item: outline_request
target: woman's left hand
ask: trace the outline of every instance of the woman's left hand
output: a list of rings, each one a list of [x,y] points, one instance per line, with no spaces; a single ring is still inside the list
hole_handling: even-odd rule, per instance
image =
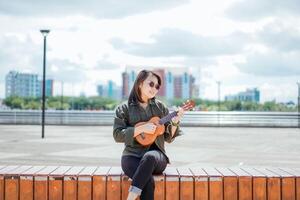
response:
[[[184,111],[181,107],[177,109],[177,116],[173,117],[172,120],[173,123],[178,123],[181,119],[184,114]]]

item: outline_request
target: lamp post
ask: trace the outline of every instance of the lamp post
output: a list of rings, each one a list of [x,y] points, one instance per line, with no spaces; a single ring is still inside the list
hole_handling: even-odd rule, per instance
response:
[[[64,111],[63,104],[63,86],[64,84],[62,80],[61,82],[61,109],[60,113],[61,119],[61,125],[63,125],[63,109]]]
[[[218,118],[218,125],[220,128],[220,86],[221,82],[220,81],[216,81],[216,82],[218,86],[218,116],[217,114]]]
[[[218,113],[220,110],[220,86],[221,82],[219,81],[215,82],[218,84]]]
[[[42,93],[42,138],[44,138],[44,130],[45,114],[45,87],[46,83],[45,79],[46,75],[46,38],[50,31],[51,30],[46,30],[44,29],[39,31],[42,33],[44,39],[44,43],[43,58],[43,76]]]
[[[298,109],[298,128],[300,128],[300,82],[297,82],[298,88],[298,107],[297,105]]]
[[[64,84],[63,80],[62,82],[61,80],[61,110],[64,110],[63,103],[64,89],[63,90]]]

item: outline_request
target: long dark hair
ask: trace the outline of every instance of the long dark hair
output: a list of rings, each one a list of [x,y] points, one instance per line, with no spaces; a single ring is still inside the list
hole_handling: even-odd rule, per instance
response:
[[[161,87],[161,79],[159,75],[152,71],[148,70],[143,70],[139,72],[132,88],[128,99],[128,103],[136,103],[140,102],[144,103],[141,97],[141,92],[139,87],[142,82],[146,79],[147,79],[148,76],[152,74],[153,75],[157,78],[158,82],[158,83]]]

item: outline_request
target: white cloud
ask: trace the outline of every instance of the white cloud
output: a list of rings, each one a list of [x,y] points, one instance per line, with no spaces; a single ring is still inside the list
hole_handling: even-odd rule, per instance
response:
[[[296,27],[295,28],[295,24],[291,25],[284,24],[283,22],[278,20],[264,26],[262,30],[258,32],[256,36],[258,39],[258,41],[266,45],[272,49],[276,49],[278,51],[287,52],[291,52],[296,51],[300,52],[300,29]]]
[[[53,1],[43,1],[27,0],[29,1],[15,0],[10,1],[6,0],[0,1],[0,14],[17,16],[26,17],[60,16],[80,15],[84,15],[91,16],[99,18],[120,18],[128,16],[142,13],[149,12],[156,10],[163,10],[171,8],[189,2],[186,0],[166,0],[162,1],[156,0],[149,1],[131,0],[114,1],[110,0],[99,0],[73,1],[69,0],[59,1],[51,0]]]
[[[298,75],[300,79],[300,68],[298,64],[299,62],[300,64],[300,52],[298,53],[284,53],[273,51],[269,51],[271,52],[263,53],[259,53],[249,54],[246,58],[246,62],[237,64],[240,70],[246,73],[253,74],[259,76],[289,76]]]
[[[40,46],[33,43],[32,39],[30,37],[26,36],[25,38],[21,39],[18,37],[14,35],[2,35],[4,36],[0,36],[0,46],[2,47],[0,50],[0,74],[6,75],[5,74],[11,69],[19,70],[21,71],[36,72],[37,70],[37,65],[38,61],[34,58],[39,57],[41,57],[42,54],[40,50]],[[3,77],[0,77],[0,80],[4,80]],[[40,60],[40,63],[42,63],[42,60]]]
[[[298,0],[284,0],[286,1],[278,0],[253,0],[249,1],[245,0],[240,0],[242,1],[238,1],[231,6],[227,11],[227,15],[231,17],[236,20],[257,20],[263,18],[271,17],[274,16],[278,16],[285,17],[291,15],[297,15],[299,16],[300,5]]]
[[[248,41],[247,35],[239,32],[224,36],[215,36],[213,37],[197,35],[190,32],[178,29],[162,29],[158,34],[154,34],[150,37],[154,42],[137,42],[127,43],[119,38],[113,38],[110,43],[117,49],[122,50],[127,53],[139,56],[150,57],[172,57],[176,56],[195,57],[207,57],[221,55],[231,54],[235,54],[241,52],[243,48]]]

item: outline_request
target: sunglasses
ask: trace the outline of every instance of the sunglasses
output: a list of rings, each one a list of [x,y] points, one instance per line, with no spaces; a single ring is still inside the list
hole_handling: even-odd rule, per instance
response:
[[[160,85],[158,84],[154,85],[156,84],[152,81],[148,83],[150,84],[148,85],[152,88],[155,87],[158,91],[160,89]]]

